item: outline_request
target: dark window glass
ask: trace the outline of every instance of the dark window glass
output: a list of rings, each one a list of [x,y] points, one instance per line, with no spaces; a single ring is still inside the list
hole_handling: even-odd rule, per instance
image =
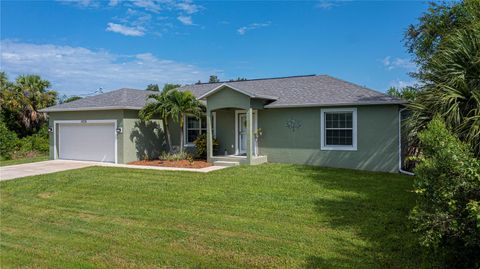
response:
[[[206,117],[198,118],[197,118],[193,116],[187,116],[186,121],[186,142],[189,143],[193,143],[193,142],[198,136],[199,135],[205,133],[207,128],[206,127]]]
[[[325,145],[337,145],[341,146],[346,145],[353,145],[353,112],[326,112],[325,115]]]
[[[187,117],[187,126],[189,129],[192,128],[199,128],[199,119],[198,119],[195,117],[189,117],[191,116]]]
[[[187,137],[187,142],[189,143],[193,143],[198,136],[200,131],[198,130],[188,130]]]

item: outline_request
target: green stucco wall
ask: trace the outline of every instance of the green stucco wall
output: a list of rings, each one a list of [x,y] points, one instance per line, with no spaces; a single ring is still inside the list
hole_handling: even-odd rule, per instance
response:
[[[250,108],[250,97],[247,96],[239,92],[226,87],[224,87],[207,98],[209,100],[207,101],[208,109],[211,111],[224,108],[229,108],[246,109]]]
[[[217,155],[224,155],[225,148],[228,154],[235,154],[235,109],[226,109],[224,110],[216,110],[216,138],[219,144],[218,152],[214,153]]]
[[[357,151],[336,151],[320,150],[320,108],[291,108],[258,110],[258,127],[262,129],[263,135],[259,140],[259,154],[267,156],[270,162],[296,163],[377,171],[398,172],[398,106],[357,106]],[[49,126],[53,128],[53,121],[58,120],[83,120],[116,119],[118,127],[123,127],[123,133],[117,135],[117,150],[119,163],[124,163],[147,157],[156,158],[165,148],[165,144],[162,120],[154,120],[145,124],[138,120],[137,111],[125,110],[110,110],[108,111],[49,112]],[[216,100],[216,137],[220,144],[218,155],[223,155],[226,148],[229,154],[234,154],[235,132],[235,109],[218,109],[220,105],[220,100]],[[173,145],[179,145],[179,128],[177,123],[170,122],[171,132]],[[293,132],[285,126],[286,120],[294,119],[302,122],[302,127]],[[50,136],[50,159],[54,157],[53,146],[53,132]],[[245,105],[245,101],[237,102],[227,106],[238,106]],[[228,96],[235,93],[223,90],[218,93],[224,92]]]
[[[342,151],[320,150],[321,139],[320,134],[320,108],[299,108],[267,109],[258,111],[258,127],[263,130],[263,135],[259,140],[259,147],[260,155],[267,155],[269,162],[295,163],[376,171],[398,172],[398,106],[357,106],[357,151]],[[292,118],[302,123],[302,127],[294,131],[286,127],[286,122]]]
[[[126,163],[140,159],[151,158],[149,159],[157,158],[166,147],[164,136],[164,127],[161,120],[152,120],[147,122],[143,122],[138,119],[138,111],[130,110],[107,110],[103,111],[87,111],[65,112],[52,112],[48,114],[49,118],[49,127],[53,128],[55,120],[117,120],[117,127],[123,127],[123,132],[117,135],[117,152],[118,163]],[[179,131],[178,124],[172,122],[170,123],[172,135],[173,145],[179,145],[178,135]],[[50,133],[50,159],[54,159],[53,133]]]
[[[123,162],[126,163],[138,160],[149,159],[157,159],[163,151],[167,149],[164,132],[165,128],[162,121],[158,119],[157,120],[143,121],[139,120],[138,115],[138,111],[130,110],[124,110],[123,129],[124,136],[123,145]]]

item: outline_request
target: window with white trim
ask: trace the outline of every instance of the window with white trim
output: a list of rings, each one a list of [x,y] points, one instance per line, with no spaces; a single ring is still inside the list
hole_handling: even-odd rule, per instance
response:
[[[198,118],[194,116],[188,115],[185,118],[185,144],[189,145],[193,145],[193,143],[199,135],[204,134],[206,134],[207,128],[207,123],[205,115],[199,118]],[[215,113],[212,113],[212,132],[215,139],[215,119],[216,121]]]
[[[327,150],[356,150],[356,108],[349,108],[347,109],[322,109],[321,112],[321,138],[321,148]]]

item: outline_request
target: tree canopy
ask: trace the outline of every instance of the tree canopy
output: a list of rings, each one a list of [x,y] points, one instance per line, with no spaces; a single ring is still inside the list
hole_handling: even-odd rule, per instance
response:
[[[421,68],[431,58],[446,37],[455,30],[462,29],[479,27],[480,11],[480,1],[476,0],[465,0],[456,2],[441,2],[439,3],[431,2],[429,9],[420,17],[418,23],[410,25],[405,34],[405,45],[408,51],[413,55],[414,59]]]
[[[157,92],[159,91],[159,87],[158,84],[149,84],[146,89],[148,91],[157,91]]]
[[[480,156],[480,36],[480,0],[466,0],[461,2],[443,3],[432,3],[427,12],[423,14],[417,25],[411,25],[405,34],[406,46],[419,67],[417,72],[412,75],[419,81],[415,91],[411,89],[404,89],[397,92],[393,90],[388,92],[393,95],[416,96],[409,105],[411,116],[408,123],[413,146],[418,144],[417,134],[424,129],[437,113],[444,120],[447,127],[462,140],[472,145],[476,156]]]
[[[209,78],[209,83],[216,83],[220,82],[220,79],[215,75],[211,75]]]
[[[45,121],[46,117],[45,113],[38,112],[41,109],[55,104],[57,99],[57,91],[49,90],[50,86],[50,82],[37,75],[24,75],[18,76],[15,82],[10,82],[3,71],[0,76],[1,83],[0,96],[0,103],[2,111],[2,116],[6,123],[9,129],[14,131],[20,136],[25,136],[36,132]]]

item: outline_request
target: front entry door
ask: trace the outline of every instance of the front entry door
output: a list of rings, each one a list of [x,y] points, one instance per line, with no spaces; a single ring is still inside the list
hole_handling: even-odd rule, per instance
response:
[[[238,154],[244,154],[246,153],[247,143],[247,121],[246,114],[244,113],[239,113],[238,116]]]

